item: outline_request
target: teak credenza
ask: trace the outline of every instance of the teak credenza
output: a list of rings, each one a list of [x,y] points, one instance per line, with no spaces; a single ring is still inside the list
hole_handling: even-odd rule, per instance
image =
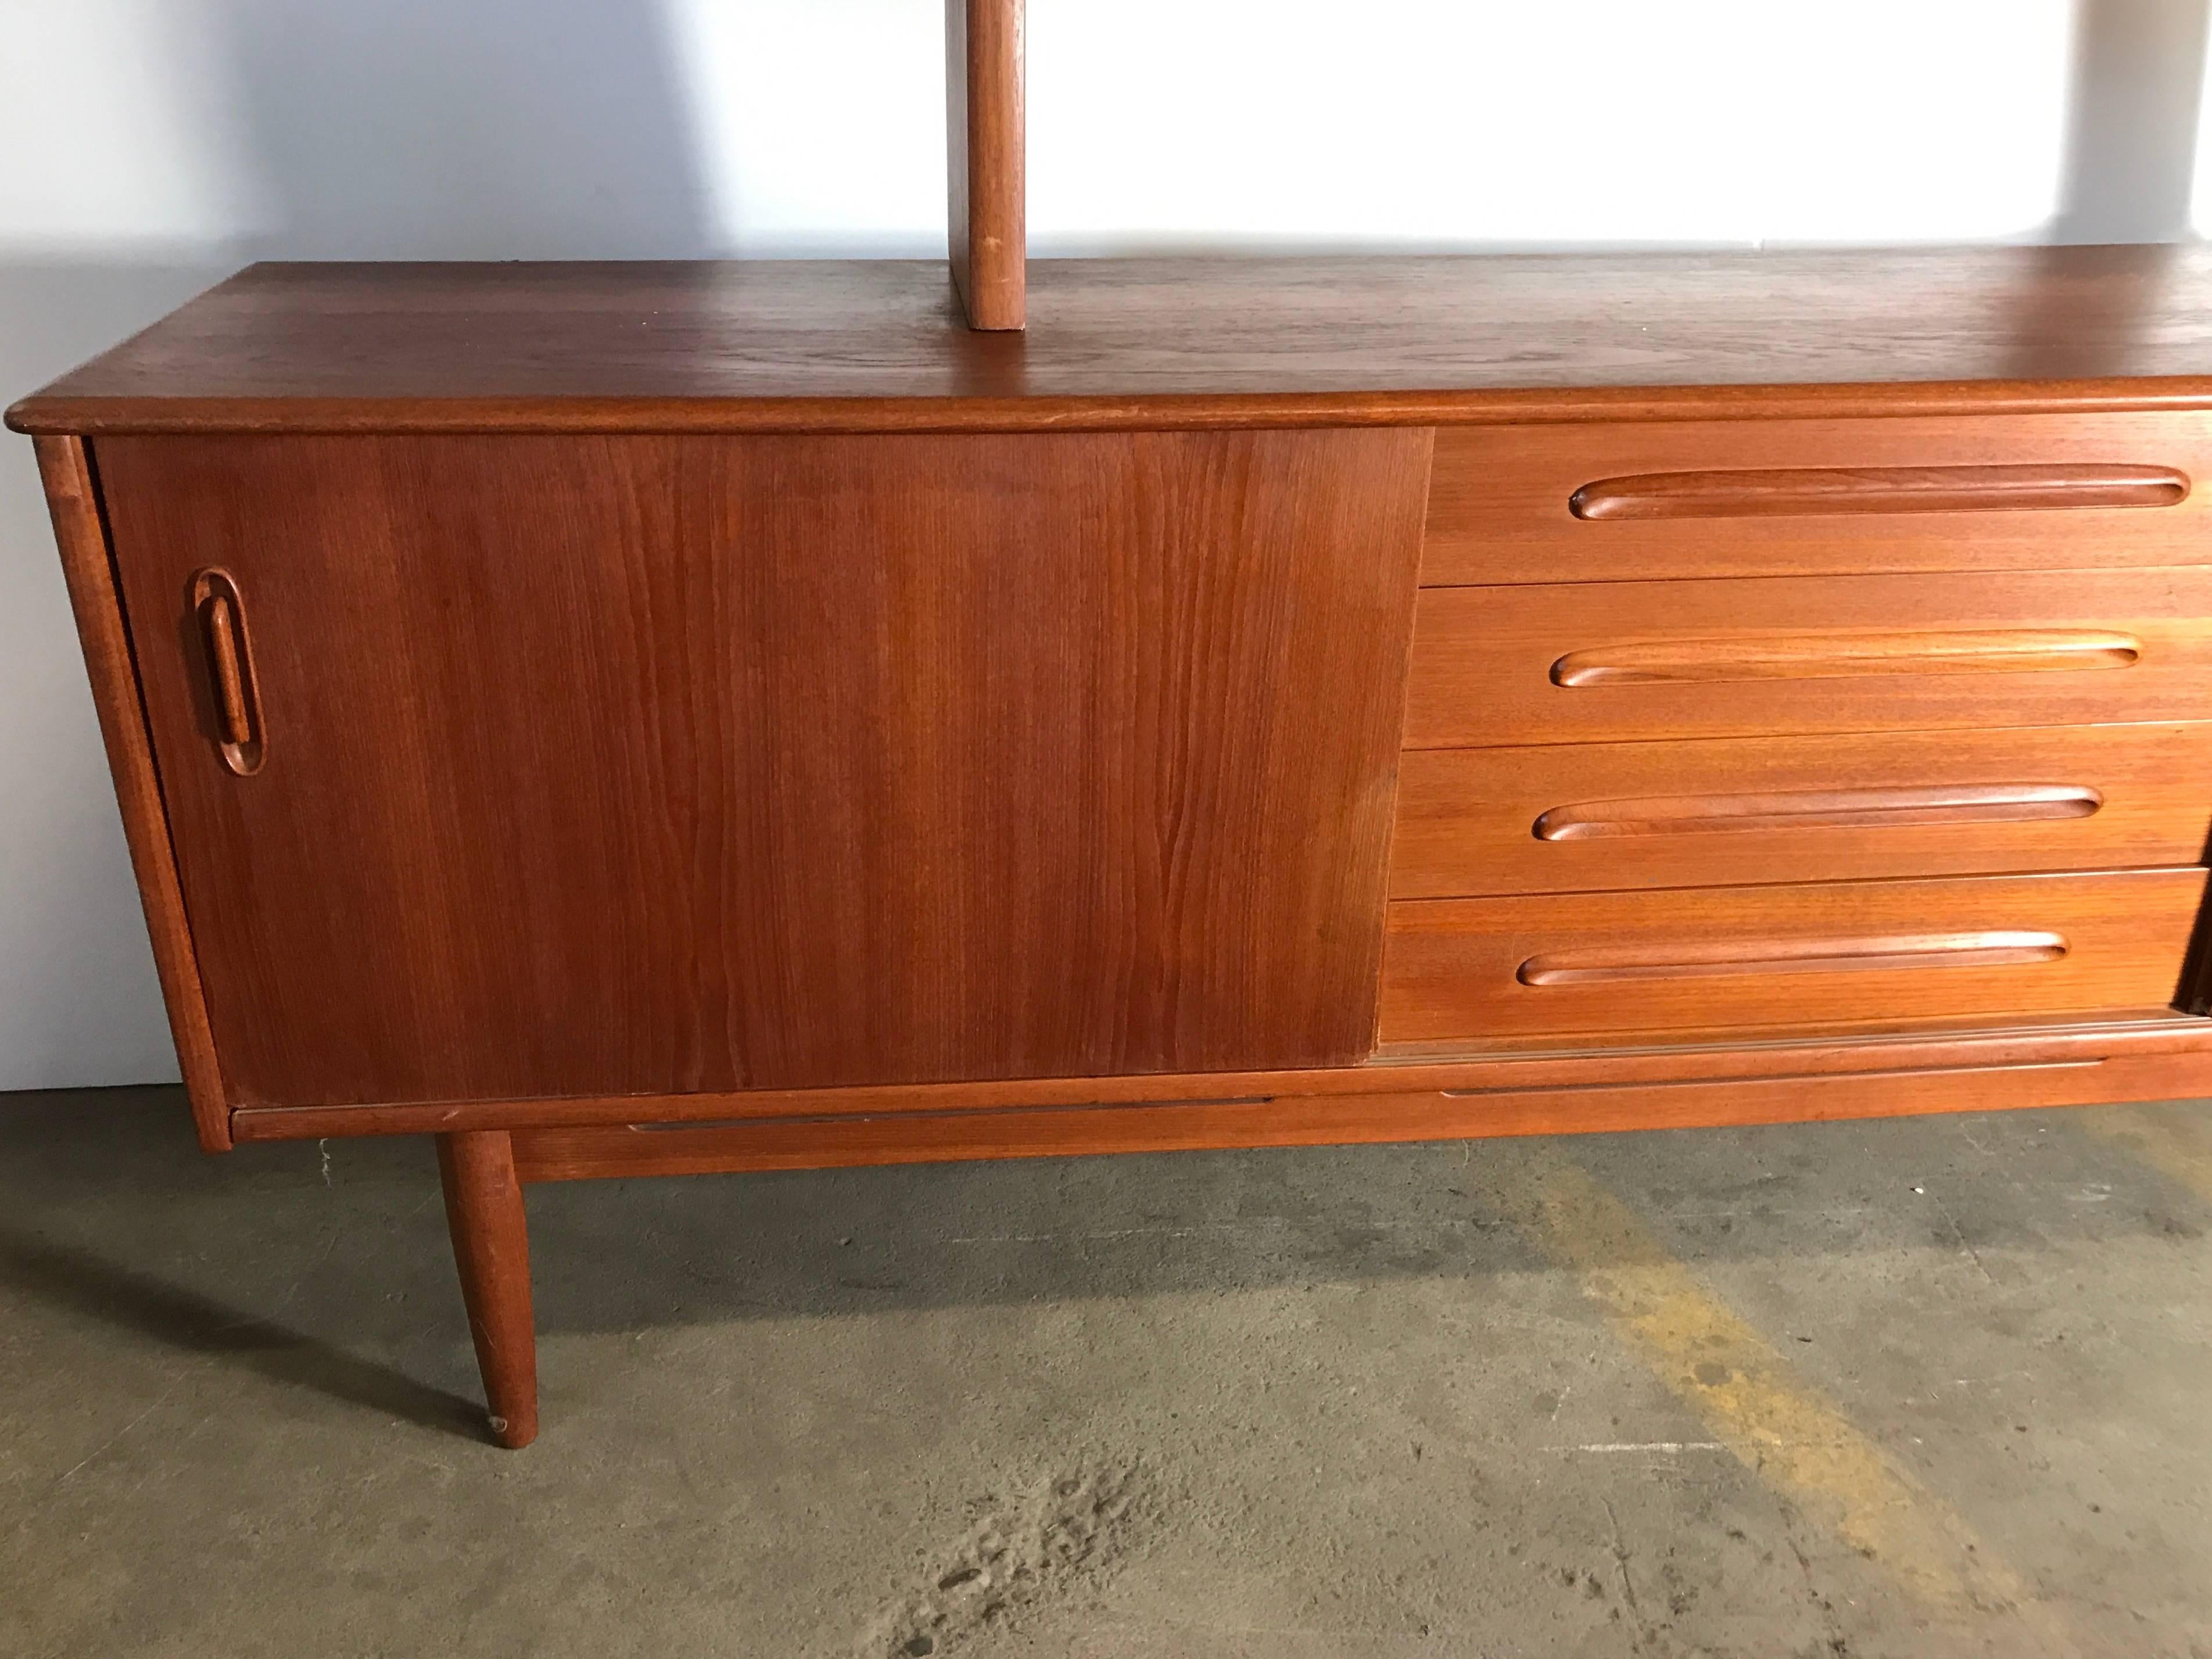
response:
[[[37,444],[198,1130],[204,1146],[307,1136],[433,1133],[496,1432],[520,1445],[537,1419],[522,1183],[597,1176],[1814,1119],[2212,1093],[2203,971],[2212,753],[2212,254],[2087,248],[1821,255],[1038,263],[1027,267],[1028,334],[971,332],[936,264],[256,266],[9,412]]]

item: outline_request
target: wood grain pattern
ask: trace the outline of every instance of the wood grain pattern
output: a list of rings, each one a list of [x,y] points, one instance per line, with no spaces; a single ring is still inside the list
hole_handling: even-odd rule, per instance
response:
[[[116,440],[106,463],[114,536],[232,1101],[293,1105],[1343,1063],[1370,1047],[1389,813],[1428,434],[1413,432],[839,440]],[[232,777],[210,750],[213,711],[185,603],[191,573],[220,558],[250,596],[270,760],[254,777]]]
[[[212,1036],[134,664],[87,448],[75,439],[40,438],[36,452],[142,905],[146,916],[159,982],[200,1144],[206,1152],[228,1151],[232,1145],[226,1090]]]
[[[2187,564],[2203,560],[2212,503],[2193,482],[2212,477],[2212,416],[2193,412],[1838,420],[1686,421],[1451,428],[1439,434],[1422,577],[1430,585],[1572,581],[1674,577]],[[1898,410],[1911,407],[1913,390],[1896,387]]]
[[[510,1135],[500,1130],[441,1134],[436,1138],[441,1183],[457,1268],[488,1403],[489,1425],[498,1443],[513,1450],[526,1447],[537,1437],[538,1420],[534,1328],[526,1209]]]
[[[2119,872],[1397,902],[1390,907],[1380,1029],[1383,1042],[1433,1041],[1480,1035],[1559,1036],[1589,1032],[1784,1025],[1794,1020],[2070,1012],[2174,1000],[2207,879],[2203,868]],[[1620,985],[1638,967],[1633,993]]]
[[[1403,757],[1391,860],[1392,896],[1416,898],[2178,865],[2200,862],[2212,837],[2212,722],[1930,732],[1905,732],[1413,751]]]
[[[17,428],[52,431],[934,430],[1583,420],[2194,408],[2212,404],[2212,247],[2179,246],[1868,252],[1031,261],[1024,337],[967,330],[939,262],[256,266],[10,411]],[[1796,465],[2063,460],[1992,436],[1997,453],[1916,451],[1893,463],[1830,453]],[[1566,483],[1552,507],[1592,478],[1686,465],[1609,449],[1607,461]],[[2171,456],[2096,453],[2088,459],[2171,462]]]
[[[520,1131],[514,1136],[520,1175],[525,1182],[1246,1146],[1315,1146],[1880,1118],[1929,1111],[1989,1110],[2170,1098],[2202,1090],[2204,1062],[2197,1055],[2148,1054],[2103,1057],[2092,1053],[2077,1059],[1978,1067],[1932,1067],[1805,1075],[1782,1070],[1736,1079],[1456,1093],[1438,1091],[1188,1103],[1158,1106],[919,1114],[829,1121],[773,1120],[706,1128],[639,1131],[619,1126]]]
[[[1419,597],[1405,739],[1409,749],[1534,743],[2187,720],[2212,704],[2212,569],[2191,568],[1713,580],[1423,589]]]
[[[1020,330],[1024,323],[1026,246],[1025,221],[1024,0],[945,0],[949,252],[952,276],[971,329],[994,331]]]

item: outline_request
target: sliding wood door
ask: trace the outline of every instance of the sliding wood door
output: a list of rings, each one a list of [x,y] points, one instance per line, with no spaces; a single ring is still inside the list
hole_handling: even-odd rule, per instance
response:
[[[1358,1060],[1373,1039],[1388,832],[1428,450],[1425,432],[841,437],[163,437],[100,439],[94,453],[213,1027],[235,1104],[532,1097],[1325,1064]]]

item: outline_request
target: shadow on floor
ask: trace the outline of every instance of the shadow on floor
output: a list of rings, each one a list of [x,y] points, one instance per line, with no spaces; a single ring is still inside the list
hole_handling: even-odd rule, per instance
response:
[[[1541,1270],[1545,1259],[1513,1217],[1551,1159],[1570,1158],[1614,1190],[1683,1261],[1716,1263],[2008,1248],[2032,1254],[2118,1237],[2197,1238],[2212,1218],[2206,1197],[2066,1112],[2024,1113],[1515,1141],[1158,1155],[547,1185],[530,1191],[538,1328],[547,1335],[993,1304],[1060,1302],[1431,1277],[1465,1281]],[[193,1149],[180,1090],[143,1089],[0,1097],[0,1286],[192,1352],[211,1352],[416,1422],[457,1428],[470,1421],[472,1369],[427,1140],[336,1141],[254,1148],[210,1159]]]
[[[82,1248],[52,1243],[0,1226],[0,1288],[129,1330],[157,1344],[245,1366],[271,1380],[301,1387],[422,1427],[483,1439],[483,1409],[460,1395],[417,1382],[385,1364],[357,1356],[265,1317],[247,1314],[190,1290],[107,1261]]]

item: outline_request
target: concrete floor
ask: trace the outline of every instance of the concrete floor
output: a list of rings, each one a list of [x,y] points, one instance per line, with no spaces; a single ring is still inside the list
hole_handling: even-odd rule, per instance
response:
[[[334,1143],[198,1156],[173,1090],[0,1097],[0,1651],[13,1656],[1137,1656],[2212,1655],[2212,1108],[2182,1105],[1721,1132],[581,1184],[531,1191],[546,1431],[521,1455],[480,1441],[473,1371],[426,1142]]]

